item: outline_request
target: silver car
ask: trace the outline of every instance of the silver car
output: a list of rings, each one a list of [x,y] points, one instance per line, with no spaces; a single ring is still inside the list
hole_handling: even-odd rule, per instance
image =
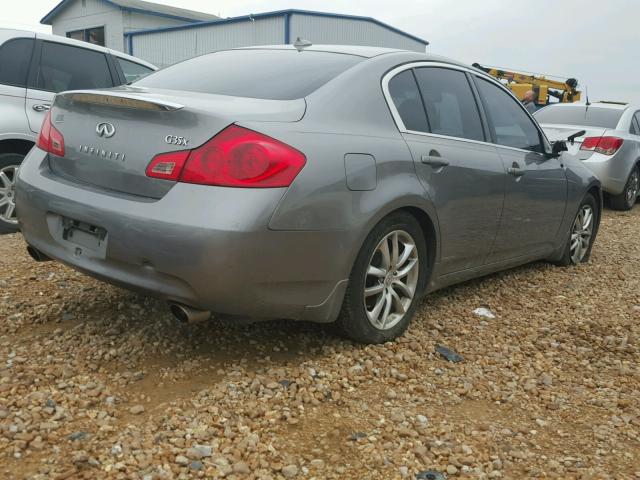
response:
[[[39,129],[56,93],[61,91],[82,88],[106,88],[124,84],[156,70],[154,66],[142,60],[92,44],[54,35],[0,28],[0,234],[18,231],[13,190],[15,174],[23,159],[35,143]]]
[[[585,134],[577,138],[574,145],[569,145],[570,153],[596,174],[602,183],[602,187],[612,207],[618,210],[630,210],[635,204],[640,191],[640,105],[609,102],[600,102],[589,104],[555,104],[541,109],[534,115],[550,138],[563,137],[569,132],[577,130],[585,130]]]
[[[34,148],[19,171],[17,186],[18,219],[31,254],[36,260],[56,259],[97,278],[166,299],[177,317],[188,321],[206,318],[212,313],[259,318],[285,318],[337,324],[346,336],[361,342],[384,342],[399,336],[406,328],[422,295],[448,285],[543,258],[566,265],[587,261],[599,224],[601,204],[600,182],[579,162],[559,158],[564,142],[551,143],[515,97],[485,73],[446,59],[412,52],[364,47],[314,46],[299,50],[285,46],[223,51],[195,58],[160,71],[128,86],[104,91],[75,91],[58,95]]]

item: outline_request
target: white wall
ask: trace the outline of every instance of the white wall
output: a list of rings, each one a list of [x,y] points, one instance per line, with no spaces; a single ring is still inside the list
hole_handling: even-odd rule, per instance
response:
[[[105,27],[105,47],[121,51],[123,50],[123,22],[122,13],[119,8],[110,5],[99,0],[85,0],[84,5],[82,0],[76,0],[55,16],[52,23],[52,30],[53,34],[64,36],[69,32],[82,29],[97,27]]]
[[[99,0],[85,0],[83,5],[83,0],[76,0],[54,17],[52,24],[52,33],[63,36],[72,31],[101,26],[105,28],[105,47],[116,50],[126,52],[127,48],[124,37],[124,32],[141,29],[156,28],[179,25],[189,23],[187,21],[168,18],[161,16],[126,11]]]

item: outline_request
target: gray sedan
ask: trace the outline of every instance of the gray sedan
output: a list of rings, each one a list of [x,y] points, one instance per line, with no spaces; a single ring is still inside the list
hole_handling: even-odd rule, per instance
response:
[[[20,169],[16,188],[18,219],[33,258],[37,260],[56,259],[97,278],[166,299],[175,315],[185,320],[200,320],[214,314],[336,322],[342,333],[357,341],[375,343],[394,339],[406,329],[423,294],[459,282],[540,259],[567,265],[587,261],[598,229],[602,201],[599,181],[578,161],[561,158],[564,142],[549,143],[539,126],[509,92],[485,73],[443,58],[405,51],[360,47],[312,46],[300,50],[288,46],[231,50],[198,57],[153,74],[130,86],[101,91],[78,91],[59,94],[42,128],[38,143]]]
[[[640,194],[640,105],[609,102],[599,102],[588,105],[584,104],[559,104],[548,106],[536,112],[535,117],[540,123],[546,133],[552,138],[565,136],[568,131],[584,130],[584,135],[577,138],[575,144],[569,146],[570,152],[596,175],[601,180],[603,189],[612,207],[619,210],[631,210]]]

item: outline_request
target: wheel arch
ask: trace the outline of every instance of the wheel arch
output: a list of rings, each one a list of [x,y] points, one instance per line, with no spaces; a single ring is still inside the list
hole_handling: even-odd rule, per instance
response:
[[[431,280],[437,255],[436,254],[439,245],[435,223],[427,212],[420,208],[413,206],[407,206],[394,211],[404,211],[412,215],[418,222],[422,231],[427,247],[427,253],[428,257],[426,285],[428,286]]]
[[[594,182],[589,186],[586,193],[594,196],[598,205],[597,220],[594,226],[593,237],[594,241],[599,231],[600,223],[602,216],[604,208],[604,195],[603,191],[599,182]]]
[[[440,245],[437,218],[434,211],[430,213],[422,206],[417,205],[414,201],[405,203],[398,203],[391,205],[386,209],[378,213],[371,221],[368,225],[358,243],[357,248],[352,256],[349,272],[352,271],[357,257],[368,236],[378,224],[391,215],[401,212],[407,213],[416,219],[420,227],[427,245],[428,265],[425,284],[428,290],[430,286],[439,254],[439,249]]]
[[[24,155],[28,153],[34,145],[33,141],[22,139],[7,139],[5,140],[0,140],[0,154],[13,153]]]
[[[591,194],[595,197],[599,204],[600,211],[602,211],[603,207],[604,198],[604,194],[600,184],[596,182],[594,182],[589,185],[586,192]]]

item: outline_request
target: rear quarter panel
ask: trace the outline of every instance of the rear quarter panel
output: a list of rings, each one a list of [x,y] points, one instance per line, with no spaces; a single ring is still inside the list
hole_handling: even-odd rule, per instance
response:
[[[303,152],[308,162],[280,202],[269,223],[269,227],[274,230],[327,231],[340,232],[345,239],[343,251],[335,254],[343,257],[343,276],[347,279],[353,263],[367,235],[379,221],[392,211],[405,207],[418,207],[428,214],[437,230],[437,217],[425,190],[417,177],[410,150],[395,125],[382,92],[381,79],[385,72],[401,63],[423,57],[413,54],[391,54],[369,59],[328,83],[307,98],[307,112],[300,122],[288,124],[250,124],[246,125],[288,143]],[[345,154],[368,154],[375,158],[377,186],[374,190],[354,191],[347,187],[345,168]]]

